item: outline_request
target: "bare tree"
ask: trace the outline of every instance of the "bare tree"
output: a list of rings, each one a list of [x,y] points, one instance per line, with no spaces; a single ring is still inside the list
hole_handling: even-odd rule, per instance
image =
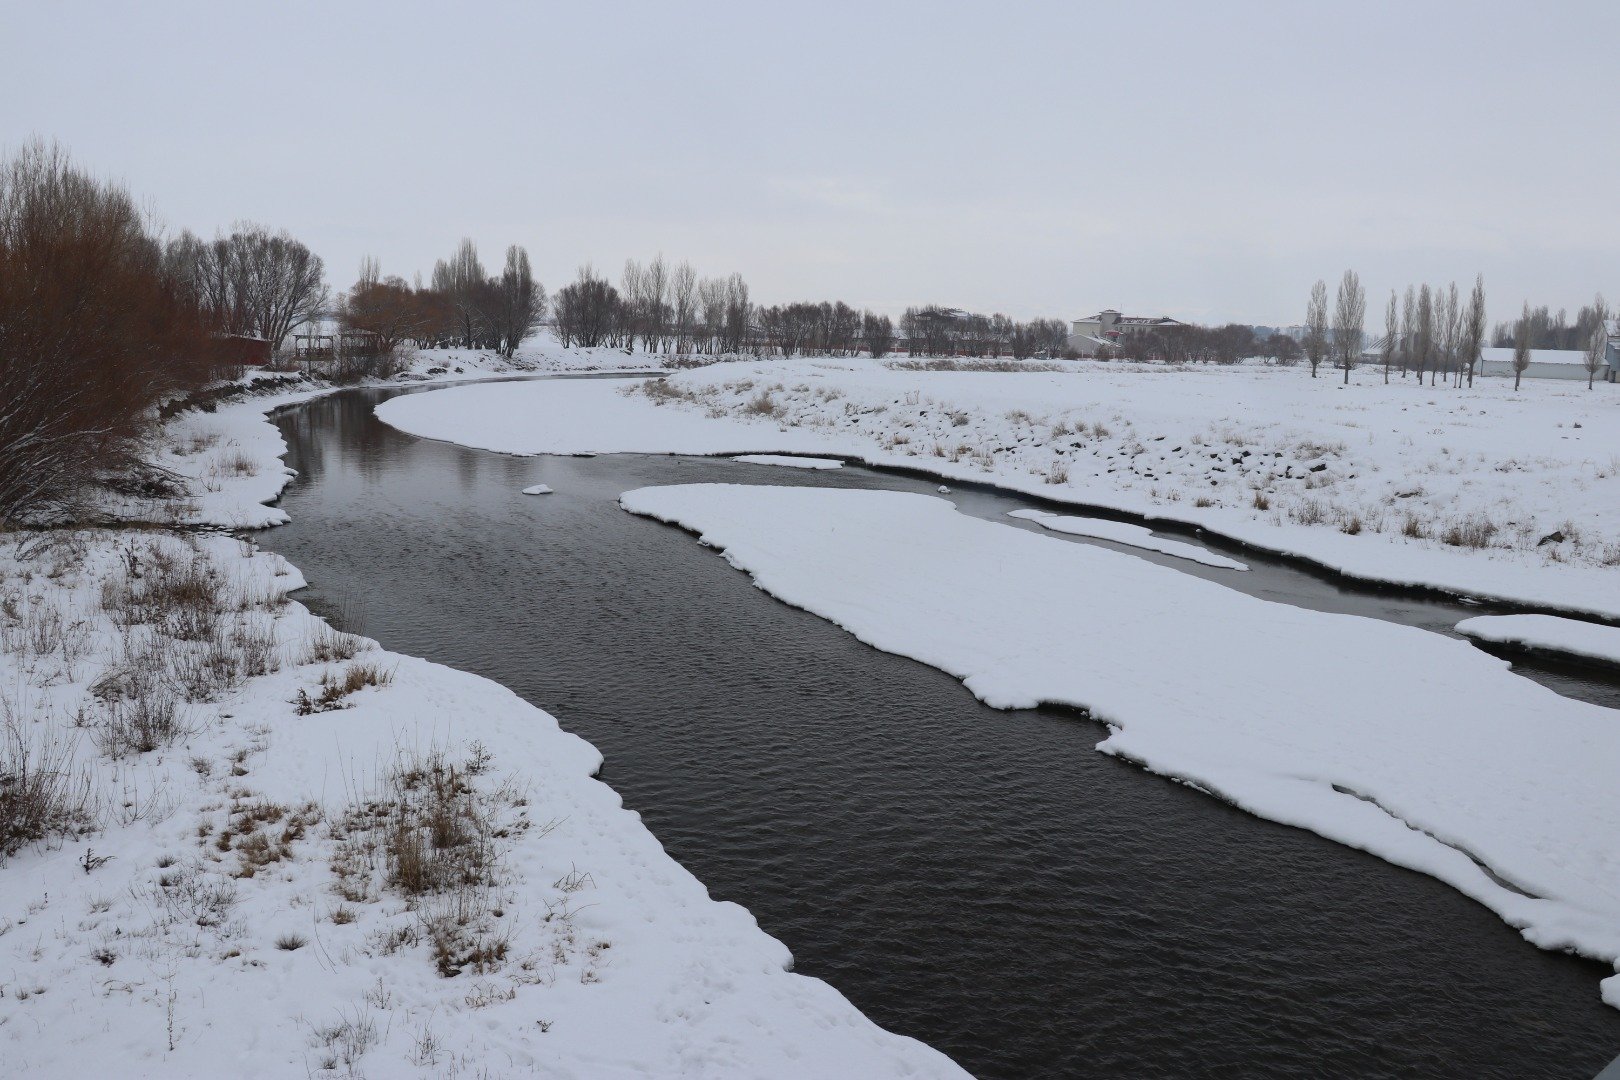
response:
[[[1416,336],[1417,304],[1415,287],[1409,284],[1406,289],[1402,303],[1402,315],[1399,353],[1402,377],[1406,379],[1413,357],[1414,344]]]
[[[441,294],[455,312],[463,348],[474,348],[476,339],[477,323],[480,316],[481,291],[486,283],[486,274],[477,252],[476,244],[469,238],[463,238],[451,259],[437,261],[432,274],[432,288]]]
[[[682,261],[670,275],[670,307],[672,318],[671,330],[674,338],[674,349],[678,354],[691,351],[696,328],[696,293],[697,275],[689,263]]]
[[[1466,366],[1468,386],[1472,387],[1476,367],[1484,344],[1487,327],[1486,320],[1485,294],[1482,275],[1477,275],[1466,312],[1462,318],[1461,361]]]
[[[559,338],[565,347],[579,346],[589,348],[601,346],[607,342],[619,317],[621,303],[619,293],[587,263],[579,268],[576,281],[558,292],[555,308],[555,322]]]
[[[741,354],[747,346],[754,308],[750,301],[749,287],[739,273],[732,273],[726,283],[725,330],[725,353]]]
[[[1588,339],[1584,356],[1584,362],[1588,375],[1588,389],[1592,390],[1596,374],[1606,366],[1608,337],[1607,330],[1608,311],[1602,296],[1597,295],[1593,307],[1597,314],[1596,327]]]
[[[260,336],[276,349],[297,326],[319,319],[325,312],[328,297],[322,260],[287,232],[272,233],[263,226],[247,222],[234,224],[231,233],[206,244],[186,232],[169,244],[165,259],[172,273],[183,282],[206,313],[210,323],[221,333]]]
[[[1359,358],[1364,334],[1365,308],[1365,293],[1354,270],[1346,270],[1337,291],[1333,331],[1334,345],[1344,372],[1344,384],[1348,386],[1350,371]]]
[[[1319,366],[1326,354],[1328,345],[1327,287],[1324,280],[1318,280],[1312,288],[1306,316],[1303,346],[1310,365],[1311,377],[1316,379]]]
[[[1520,389],[1522,374],[1528,367],[1530,362],[1533,327],[1529,305],[1526,302],[1516,330],[1512,363],[1515,374],[1515,382],[1514,387],[1516,391]]]
[[[499,301],[496,310],[496,329],[499,340],[498,349],[505,358],[511,359],[522,342],[531,335],[544,314],[547,302],[546,291],[533,277],[529,257],[522,245],[512,245],[507,249],[505,266],[498,284]]]
[[[660,253],[643,270],[640,277],[640,292],[638,300],[643,320],[643,349],[647,352],[663,352],[667,334],[669,275],[663,257]]]
[[[1436,291],[1439,299],[1436,336],[1438,361],[1435,366],[1437,371],[1442,368],[1449,379],[1454,370],[1457,375],[1457,385],[1461,386],[1461,372],[1458,363],[1462,312],[1457,287],[1453,281],[1443,293]]]
[[[1424,284],[1419,289],[1415,316],[1412,349],[1413,365],[1420,388],[1434,350],[1434,308],[1433,295],[1428,285]]]
[[[696,305],[700,339],[699,347],[701,351],[714,354],[721,350],[724,337],[727,289],[725,280],[720,278],[703,278],[698,282]]]
[[[1400,329],[1398,319],[1396,293],[1392,289],[1385,312],[1385,334],[1382,342],[1381,353],[1385,385],[1389,383],[1393,356],[1397,349]]]
[[[359,279],[338,306],[336,313],[341,325],[347,329],[375,335],[380,351],[389,352],[408,339],[421,342],[432,336],[439,315],[430,299],[397,276],[380,277],[380,265],[368,256],[362,263]]]
[[[1274,364],[1281,366],[1290,366],[1298,361],[1301,351],[1300,344],[1295,338],[1279,332],[1269,335],[1263,343],[1264,354],[1271,359]]]
[[[862,335],[869,353],[873,359],[880,359],[892,350],[894,341],[894,328],[892,320],[886,315],[882,315],[867,311],[862,318]]]
[[[241,247],[250,270],[250,288],[247,303],[257,333],[276,349],[294,329],[323,316],[328,297],[322,260],[285,231],[273,234],[261,226],[249,224],[235,228],[231,242]]]

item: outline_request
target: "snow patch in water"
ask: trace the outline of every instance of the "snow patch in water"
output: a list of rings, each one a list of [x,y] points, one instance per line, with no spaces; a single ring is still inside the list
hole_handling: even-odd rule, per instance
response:
[[[732,460],[744,463],[814,470],[830,470],[843,468],[843,463],[840,459],[763,454],[733,456]]]
[[[1157,537],[1147,528],[1127,523],[1101,519],[1059,515],[1034,509],[1023,509],[1009,512],[1008,516],[1033,522],[1047,529],[1066,534],[1110,541],[1193,561],[1213,567],[1243,571],[1249,570],[1247,565],[1214,553],[1196,545]]]

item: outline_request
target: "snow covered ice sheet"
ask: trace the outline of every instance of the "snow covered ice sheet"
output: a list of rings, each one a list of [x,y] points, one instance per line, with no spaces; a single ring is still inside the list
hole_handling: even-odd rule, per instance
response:
[[[843,468],[843,463],[840,459],[761,454],[735,456],[733,460],[744,463],[785,467],[812,470],[831,470]]]
[[[1485,904],[1537,945],[1616,961],[1620,947],[1620,713],[1560,696],[1465,642],[1411,627],[1271,603],[1122,553],[1075,544],[962,515],[945,499],[909,493],[720,485],[684,485],[633,490],[620,497],[624,509],[693,530],[771,595],[835,622],[868,644],[942,668],[991,706],[1010,709],[1055,702],[1083,708],[1110,727],[1099,748],[1195,784],[1261,816],[1304,828],[1438,878]],[[1604,999],[1620,1007],[1620,975],[1604,981]]]
[[[1146,527],[1111,520],[1060,515],[1033,509],[1010,511],[1008,516],[1033,522],[1047,529],[1066,534],[1106,540],[1157,552],[1219,568],[1247,571],[1248,567],[1244,564],[1209,551],[1197,545],[1157,537]]]
[[[1542,614],[1520,614],[1516,615],[1474,617],[1457,623],[1456,629],[1468,637],[1483,641],[1516,645],[1620,665],[1620,628]]]

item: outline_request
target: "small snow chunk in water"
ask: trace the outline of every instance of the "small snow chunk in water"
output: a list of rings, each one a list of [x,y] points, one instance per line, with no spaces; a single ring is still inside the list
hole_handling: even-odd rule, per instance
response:
[[[951,489],[945,485],[939,485],[938,492],[943,493],[950,493]]]
[[[524,495],[539,495],[553,493],[553,489],[549,486],[545,484],[538,484],[521,490]]]

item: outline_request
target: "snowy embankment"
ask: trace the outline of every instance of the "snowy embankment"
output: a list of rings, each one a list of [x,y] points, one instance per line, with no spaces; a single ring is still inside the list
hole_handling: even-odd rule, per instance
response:
[[[1478,641],[1512,646],[1620,666],[1620,628],[1552,616],[1527,614],[1500,616],[1484,616],[1463,620],[1456,625],[1458,632]]]
[[[637,452],[724,454],[781,452],[831,455],[981,482],[1059,502],[1092,505],[1205,528],[1264,550],[1300,557],[1352,577],[1620,618],[1620,404],[1613,387],[1528,382],[1518,394],[1503,380],[1480,379],[1473,388],[1419,387],[1410,379],[1383,386],[1380,372],[1359,370],[1348,388],[1299,368],[1077,365],[1060,372],[899,371],[864,359],[732,362],[675,374],[625,393],[610,384],[532,385],[501,393],[472,387],[385,403],[377,415],[407,432],[508,453]]]
[[[715,901],[595,775],[599,753],[500,685],[335,632],[286,595],[303,581],[283,559],[225,535],[144,529],[0,537],[0,769],[46,811],[24,822],[8,801],[0,832],[0,1051],[8,1076],[244,1076],[858,1077],[963,1075],[943,1054],[877,1027],[826,982],[789,973],[790,954],[738,905]],[[225,405],[169,424],[167,464],[197,479],[197,494],[171,520],[264,526],[285,517],[259,503],[286,484],[282,440],[263,412],[308,390]]]
[[[948,500],[909,493],[725,485],[642,488],[622,495],[624,509],[692,530],[774,597],[829,619],[870,645],[944,669],[990,706],[1011,709],[1054,703],[1084,708],[1111,729],[1099,748],[1209,791],[1259,816],[1295,825],[1440,879],[1488,906],[1538,946],[1617,961],[1620,949],[1620,713],[1559,696],[1461,641],[1402,625],[1275,604],[1119,552],[1073,544],[958,514]],[[1620,975],[1604,980],[1604,999],[1620,1008]]]

